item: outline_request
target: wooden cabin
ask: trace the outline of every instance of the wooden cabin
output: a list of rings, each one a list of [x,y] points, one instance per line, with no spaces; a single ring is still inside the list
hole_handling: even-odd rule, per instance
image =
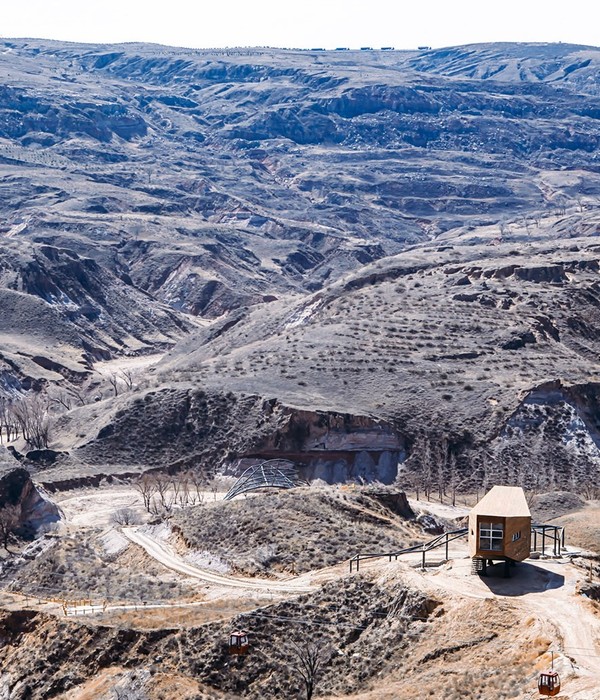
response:
[[[508,564],[515,562],[522,561],[529,557],[531,549],[531,515],[522,487],[494,486],[472,509],[469,516],[469,553],[472,559],[481,565],[475,569],[485,575],[487,564],[498,560],[506,562],[506,574],[508,575]]]

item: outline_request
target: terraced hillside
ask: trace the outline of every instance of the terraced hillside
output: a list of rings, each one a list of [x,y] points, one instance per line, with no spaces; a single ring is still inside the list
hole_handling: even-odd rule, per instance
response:
[[[415,52],[379,51],[339,52],[270,50],[197,51],[145,45],[99,46],[18,40],[4,41],[0,61],[7,82],[0,92],[0,176],[3,253],[0,291],[7,313],[0,341],[4,393],[40,390],[52,397],[53,440],[70,478],[83,465],[97,475],[161,465],[176,469],[198,460],[215,468],[234,468],[236,460],[284,453],[305,462],[311,475],[394,479],[391,464],[408,456],[419,439],[448,442],[466,471],[482,446],[502,450],[505,437],[552,424],[541,439],[553,456],[563,434],[589,464],[560,479],[575,479],[596,469],[595,428],[598,200],[598,49],[571,45],[501,44]],[[119,369],[96,372],[98,361],[169,351],[160,364],[133,377]],[[335,432],[323,442],[322,422]],[[546,418],[532,420],[537,405]]]

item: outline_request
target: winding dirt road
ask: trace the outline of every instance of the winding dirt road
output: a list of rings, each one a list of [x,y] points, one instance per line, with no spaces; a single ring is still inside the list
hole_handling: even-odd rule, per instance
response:
[[[203,569],[188,563],[174,551],[172,547],[166,543],[158,541],[134,528],[123,528],[122,532],[130,541],[142,547],[151,557],[173,571],[219,586],[252,590],[259,590],[264,592],[291,593],[297,594],[314,591],[318,585],[311,582],[311,575],[309,574],[285,580],[263,579],[256,578],[248,579],[225,576]]]

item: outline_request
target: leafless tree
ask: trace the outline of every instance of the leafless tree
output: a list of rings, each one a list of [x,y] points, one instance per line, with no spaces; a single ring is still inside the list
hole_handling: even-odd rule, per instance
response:
[[[448,440],[444,435],[436,444],[433,450],[431,448],[431,456],[434,462],[437,478],[438,496],[441,504],[443,499],[446,494],[446,484],[448,477],[449,444]]]
[[[121,378],[124,382],[128,390],[132,390],[133,386],[133,375],[131,371],[132,370],[122,370],[121,373]]]
[[[117,375],[115,374],[109,374],[108,377],[109,384],[110,384],[113,390],[115,398],[116,397],[117,397],[119,393],[119,379]]]
[[[49,402],[54,404],[67,410],[70,410],[74,405],[78,405],[82,406],[86,404],[85,395],[81,388],[68,386],[63,388],[48,391],[48,398]]]
[[[153,496],[157,490],[155,477],[150,474],[143,474],[134,485],[134,487],[140,494],[143,500],[144,506],[149,514],[151,511],[151,501]]]
[[[13,439],[18,438],[18,429],[12,409],[12,403],[7,397],[0,397],[0,443],[2,443],[5,436],[8,443]]]
[[[422,455],[421,459],[423,482],[423,488],[426,499],[430,500],[433,483],[433,474],[432,453],[429,438],[423,437],[421,443]]]
[[[14,534],[20,523],[21,511],[20,505],[5,504],[0,510],[0,536],[4,549],[8,552],[8,544],[11,537]]]
[[[425,435],[419,435],[415,440],[408,458],[406,462],[406,467],[412,475],[409,478],[410,483],[416,491],[417,499],[419,498],[419,486],[422,487],[425,499],[429,500],[433,483],[433,474],[432,453],[429,438]]]
[[[122,526],[128,526],[138,524],[140,521],[138,514],[133,510],[129,508],[122,508],[113,512],[111,516],[111,521],[115,524]]]
[[[322,674],[324,667],[331,657],[331,651],[329,647],[322,642],[310,640],[305,640],[300,643],[292,642],[290,650],[290,668],[296,676],[298,676],[304,686],[306,696],[306,700],[312,700],[316,685]]]
[[[64,390],[58,390],[60,391],[48,392],[48,396],[49,402],[65,409],[66,410],[70,410],[72,407],[72,397]]]
[[[33,395],[19,400],[13,403],[12,408],[12,413],[21,430],[23,437],[29,445],[35,449],[41,449],[48,446],[49,438],[49,426],[48,422],[47,409],[42,400],[39,396]]]
[[[195,495],[190,496],[191,505],[200,504],[204,502],[206,485],[206,480],[203,474],[198,470],[191,470],[189,473],[190,487]]]
[[[178,483],[178,494],[177,501],[182,508],[190,505],[194,505],[196,500],[195,494],[192,487],[193,486],[190,472],[184,472],[179,476]]]
[[[448,485],[450,489],[451,502],[454,507],[456,504],[456,498],[457,490],[459,483],[458,473],[457,466],[457,461],[456,456],[451,452],[448,461]]]
[[[160,505],[165,512],[169,513],[172,509],[174,501],[173,487],[173,483],[171,479],[164,475],[157,474],[155,477],[156,491],[159,498]]]

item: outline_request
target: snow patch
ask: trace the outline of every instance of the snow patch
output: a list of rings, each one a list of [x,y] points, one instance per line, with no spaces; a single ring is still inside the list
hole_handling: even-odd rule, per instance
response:
[[[303,308],[301,308],[294,312],[287,320],[284,325],[284,329],[286,330],[305,324],[317,311],[323,303],[323,300],[318,300]]]
[[[230,574],[231,568],[228,563],[217,556],[208,551],[203,551],[195,550],[185,555],[184,560],[188,563],[192,564],[200,568],[209,569],[222,574]]]
[[[100,536],[99,540],[103,547],[106,553],[112,555],[117,554],[125,550],[129,546],[130,542],[127,538],[118,531],[114,529],[111,529]]]
[[[156,525],[145,525],[139,528],[139,531],[157,540],[168,541],[171,537],[173,533],[170,525],[164,522]]]

